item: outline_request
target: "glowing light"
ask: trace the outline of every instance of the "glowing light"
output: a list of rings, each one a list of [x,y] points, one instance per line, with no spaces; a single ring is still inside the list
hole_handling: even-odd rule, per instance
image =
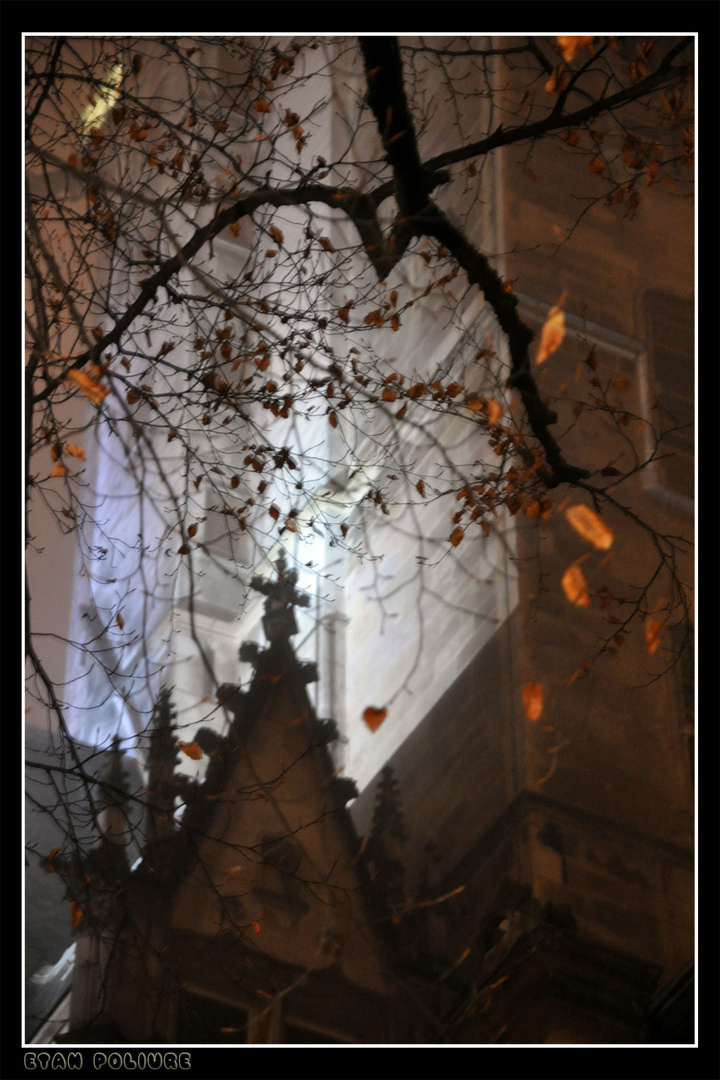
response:
[[[116,62],[111,69],[93,98],[85,108],[80,121],[81,130],[83,134],[87,134],[93,129],[101,128],[108,114],[120,97],[119,87],[122,82],[124,73],[123,66],[120,62]]]

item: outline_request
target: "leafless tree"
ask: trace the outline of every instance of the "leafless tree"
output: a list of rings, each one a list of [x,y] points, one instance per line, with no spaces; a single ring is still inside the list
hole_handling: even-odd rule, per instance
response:
[[[78,600],[66,648],[84,677],[61,687],[44,665],[44,628],[35,621],[35,583],[28,579],[25,627],[30,694],[48,710],[73,756],[60,772],[90,786],[90,773],[73,749],[71,733],[86,737],[105,710],[107,736],[121,708],[142,743],[163,677],[157,622],[182,593],[192,618],[209,565],[230,576],[243,604],[255,568],[281,544],[299,561],[302,541],[320,533],[332,547],[372,561],[380,555],[374,519],[402,531],[418,558],[412,587],[433,592],[432,564],[500,538],[515,516],[542,527],[569,494],[579,496],[585,512],[575,525],[600,552],[608,548],[606,514],[622,516],[655,551],[645,580],[611,623],[599,654],[634,627],[683,624],[689,604],[679,565],[687,554],[686,538],[659,530],[623,494],[623,485],[662,458],[668,428],[618,399],[622,386],[602,378],[589,342],[584,383],[553,396],[542,384],[537,349],[548,355],[563,341],[562,304],[550,311],[538,346],[506,279],[486,208],[497,151],[554,142],[597,180],[596,194],[578,210],[578,221],[596,200],[631,218],[649,185],[664,184],[682,199],[691,189],[693,39],[532,38],[494,39],[33,38],[26,41],[26,307],[25,454],[28,546],[51,560],[49,541],[35,529],[41,506],[77,547]],[[618,453],[596,470],[577,457],[578,432],[599,418],[613,430]],[[569,618],[589,600],[580,568],[568,584]],[[211,712],[220,683],[199,634],[195,639],[207,671]],[[69,804],[66,792],[44,768],[56,791],[52,813]],[[628,430],[642,421],[652,435],[640,444]],[[458,344],[437,361],[443,338]]]

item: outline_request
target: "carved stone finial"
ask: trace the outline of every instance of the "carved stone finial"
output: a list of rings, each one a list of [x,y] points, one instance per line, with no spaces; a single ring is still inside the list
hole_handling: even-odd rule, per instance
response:
[[[129,844],[130,832],[127,811],[129,799],[129,780],[123,765],[123,754],[120,748],[119,736],[115,735],[109,755],[109,759],[99,779],[99,795],[98,799],[99,815],[99,827],[102,839],[108,843],[123,848]]]
[[[101,806],[106,807],[117,806],[124,807],[128,800],[128,780],[123,763],[123,753],[120,748],[120,737],[116,734],[113,739],[107,763],[99,779],[101,795],[99,800]]]
[[[309,595],[295,588],[298,577],[297,572],[294,568],[288,569],[284,553],[282,551],[276,563],[278,577],[274,582],[257,575],[251,580],[251,587],[266,596],[263,626],[268,641],[273,643],[285,640],[298,632],[293,607],[308,607],[310,603]]]
[[[174,832],[173,814],[177,786],[175,772],[178,756],[174,725],[175,713],[172,703],[170,689],[163,687],[158,697],[151,722],[147,788],[148,824],[147,838],[150,843],[172,836]]]
[[[403,864],[404,848],[407,838],[397,784],[392,767],[386,765],[382,770],[378,787],[371,831],[366,848],[366,855],[372,871],[373,888],[380,907],[387,913],[395,911],[405,901],[405,872]]]

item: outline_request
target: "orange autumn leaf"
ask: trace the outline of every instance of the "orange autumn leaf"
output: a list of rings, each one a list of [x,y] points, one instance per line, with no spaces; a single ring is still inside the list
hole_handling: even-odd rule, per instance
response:
[[[115,621],[118,628],[122,630],[124,626],[124,621],[120,613],[117,613]]]
[[[486,405],[486,401],[484,397],[476,392],[472,391],[467,394],[465,406],[469,411],[477,412],[482,410]]]
[[[659,645],[659,634],[662,627],[661,621],[654,619],[649,619],[645,625],[645,640],[647,652],[651,655],[655,653]]]
[[[556,41],[562,52],[563,58],[566,63],[570,63],[582,48],[591,45],[593,39],[592,35],[587,36],[557,36]]]
[[[260,923],[255,920],[251,922],[252,929],[255,934],[258,935],[261,933],[261,928]]]
[[[565,317],[562,308],[567,295],[564,291],[557,305],[550,308],[541,332],[540,342],[535,359],[536,364],[541,364],[561,346],[565,336]]]
[[[449,540],[453,547],[457,547],[462,541],[464,537],[464,530],[459,524],[453,531],[450,536]]]
[[[425,498],[425,488],[424,483],[422,479],[418,480],[416,485],[416,489],[422,498]]]
[[[614,538],[611,530],[593,510],[582,504],[568,506],[565,512],[568,522],[575,532],[599,550],[607,550],[612,546]]]
[[[590,599],[584,574],[579,565],[572,565],[566,569],[563,575],[561,583],[564,594],[569,601],[579,607],[590,607]]]
[[[545,90],[547,94],[560,93],[567,86],[568,82],[567,76],[564,71],[564,65],[561,63],[555,66],[550,76],[545,85]]]
[[[528,682],[523,689],[522,694],[523,706],[527,719],[534,722],[539,720],[543,712],[544,698],[543,687],[541,683],[535,682]]]
[[[263,113],[268,113],[271,107],[269,103],[266,99],[262,98],[256,100],[253,104],[253,109],[258,112]]]
[[[271,237],[278,245],[282,245],[284,240],[284,236],[281,230],[274,225],[271,225],[268,230]]]
[[[79,459],[84,460],[85,456],[84,449],[78,445],[70,443],[66,445],[65,450],[69,455],[75,457]]]
[[[70,911],[71,919],[71,924],[73,928],[76,928],[83,916],[83,912],[80,906],[76,902],[72,902]]]
[[[379,728],[387,716],[387,709],[383,707],[379,709],[371,706],[364,709],[363,720],[372,733]]]
[[[503,411],[502,405],[494,399],[491,399],[488,403],[488,418],[491,425],[496,425],[502,417]]]
[[[51,477],[58,477],[67,475],[68,471],[66,467],[59,463],[53,466],[51,473]]]
[[[202,751],[199,745],[194,742],[186,743],[178,740],[178,747],[184,754],[193,760],[198,760],[202,758]]]
[[[86,372],[78,369],[73,368],[68,371],[67,380],[74,383],[83,395],[96,404],[100,404],[110,391]]]
[[[629,389],[631,384],[629,378],[625,377],[619,377],[612,380],[612,384],[614,388],[618,391],[625,391]]]
[[[334,411],[329,413],[328,418],[330,424],[333,428],[337,428],[338,421],[336,413]]]

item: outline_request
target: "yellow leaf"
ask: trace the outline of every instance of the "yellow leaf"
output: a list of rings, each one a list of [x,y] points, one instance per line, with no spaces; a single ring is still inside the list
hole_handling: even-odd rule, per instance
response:
[[[51,472],[51,477],[57,477],[64,476],[68,474],[68,470],[64,465],[60,464],[55,464]]]
[[[659,645],[659,635],[662,625],[661,621],[653,619],[649,619],[645,625],[645,640],[647,652],[651,655],[655,653]]]
[[[199,745],[195,742],[185,743],[179,740],[178,745],[179,748],[185,755],[194,760],[198,760],[202,758],[202,751]]]
[[[541,364],[561,346],[565,336],[565,318],[562,308],[567,294],[564,292],[557,304],[550,309],[542,329],[539,347],[535,358],[536,364]]]
[[[77,386],[81,393],[95,404],[100,404],[105,397],[110,393],[109,389],[104,387],[86,372],[78,369],[73,368],[68,371],[67,380],[72,382]]]
[[[565,512],[568,522],[575,532],[599,550],[607,550],[612,546],[614,538],[611,530],[593,510],[583,504],[576,504],[568,507]]]
[[[83,448],[78,445],[74,444],[66,444],[65,450],[68,454],[74,457],[84,460],[85,456]]]
[[[387,709],[383,707],[379,709],[371,706],[365,709],[363,715],[363,719],[365,723],[372,732],[376,731],[384,721],[387,715]]]
[[[562,51],[563,58],[567,64],[573,61],[576,55],[583,47],[592,45],[593,36],[557,36],[556,39],[558,45]]]
[[[561,583],[563,591],[567,599],[572,603],[579,607],[590,607],[590,599],[587,588],[585,577],[581,568],[577,565],[572,565],[564,572]]]
[[[522,693],[523,705],[527,719],[534,722],[539,720],[543,711],[544,700],[543,687],[541,683],[535,682],[528,682],[523,689]]]

